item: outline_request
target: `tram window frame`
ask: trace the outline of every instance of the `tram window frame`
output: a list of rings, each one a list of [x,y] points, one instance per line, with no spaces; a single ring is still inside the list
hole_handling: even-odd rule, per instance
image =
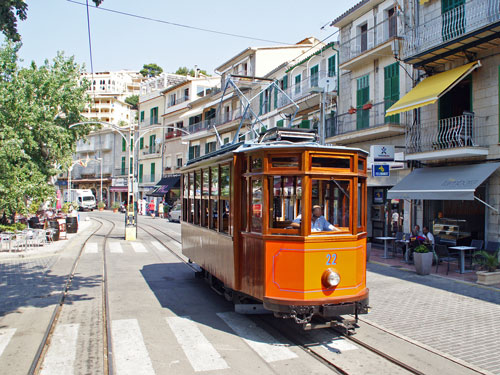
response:
[[[354,167],[354,159],[352,155],[342,155],[320,154],[310,154],[309,161],[311,170],[320,171],[335,171],[335,170],[344,172],[352,172]],[[349,160],[349,167],[340,167],[316,166],[314,165],[313,160],[314,158],[321,159],[342,160]]]
[[[250,178],[250,197],[249,201],[251,206],[250,217],[250,232],[254,233],[263,234],[263,223],[264,189],[263,176],[254,176]],[[256,197],[255,191],[257,191],[258,187],[255,183],[260,183],[260,197]],[[260,211],[260,218],[258,215],[254,215]],[[260,209],[258,207],[254,207],[260,204]]]
[[[300,154],[273,154],[268,156],[268,164],[269,170],[297,171],[301,170],[301,166],[302,158]],[[279,158],[288,159],[295,158],[297,159],[296,163],[298,164],[291,166],[274,166],[273,164],[273,160]]]
[[[300,229],[291,227],[294,220],[300,215],[302,216],[304,186],[303,188],[303,176],[283,176],[275,175],[267,177],[268,185],[268,199],[269,205],[268,210],[269,214],[268,229],[271,234],[275,234],[300,235]],[[275,200],[276,196],[276,180],[280,179],[279,184],[280,184],[279,189],[280,210],[281,214],[285,209],[285,200],[288,195],[285,195],[285,179],[292,179],[293,181],[292,193],[289,197],[294,197],[295,201],[293,204],[293,213],[292,218],[286,227],[274,227],[275,223],[274,219],[275,215],[276,204]],[[298,190],[300,187],[300,194],[298,194]],[[279,215],[283,218],[283,214]],[[286,225],[286,221],[282,222]]]
[[[205,168],[201,170],[201,216],[200,225],[207,228],[209,227],[209,208],[210,186],[210,168]]]
[[[182,200],[183,205],[182,210],[182,220],[186,222],[187,222],[188,216],[188,211],[189,191],[189,175],[190,174],[186,173],[184,175],[183,173],[182,185],[183,183],[182,190],[182,195],[183,193]]]
[[[194,217],[193,224],[198,225],[202,224],[201,223],[201,201],[201,170],[198,170],[194,172]]]
[[[365,178],[358,178],[357,201],[357,233],[365,232],[367,227],[366,219],[367,202],[366,183],[367,183]]]
[[[219,166],[218,165],[210,167],[210,183],[209,216],[209,228],[213,230],[218,231],[219,225],[218,218],[218,214],[219,204],[218,206],[219,198],[219,174],[220,176],[219,170]],[[215,181],[213,180],[215,175]],[[216,171],[218,173],[213,173]]]
[[[366,159],[358,158],[358,173],[366,174],[367,173],[366,168]]]
[[[260,155],[252,155],[250,158],[250,172],[254,173],[257,172],[262,172],[264,167],[264,158]]]
[[[312,235],[340,235],[353,234],[354,232],[352,216],[354,207],[353,192],[353,188],[354,178],[337,177],[326,178],[323,176],[312,176],[310,180],[310,194],[311,200],[310,204],[311,210],[314,205],[318,204],[322,207],[323,215],[327,221],[339,230],[331,231],[317,231],[319,232],[312,231],[311,224],[310,222],[306,231]],[[328,204],[325,204],[325,197],[321,197],[321,192],[318,192],[318,202],[313,202],[316,198],[313,192],[315,181],[322,181],[331,182],[332,187],[336,186],[336,183],[341,184],[347,182],[348,186],[346,193],[348,194],[348,214],[346,219],[344,219],[348,226],[339,226],[332,218],[330,212],[330,208],[333,208],[334,204],[330,202],[332,197],[328,197]]]
[[[231,210],[231,164],[221,164],[219,167],[219,209],[218,211],[219,215],[219,232],[221,233],[230,234],[231,222],[230,224]],[[228,180],[227,195],[225,195],[225,191],[222,190],[225,189],[225,184],[223,184],[223,169],[228,168]],[[227,222],[224,221],[227,217]],[[226,226],[223,224],[227,224]]]
[[[194,172],[190,172],[189,175],[189,186],[188,207],[188,222],[193,224],[194,222]]]

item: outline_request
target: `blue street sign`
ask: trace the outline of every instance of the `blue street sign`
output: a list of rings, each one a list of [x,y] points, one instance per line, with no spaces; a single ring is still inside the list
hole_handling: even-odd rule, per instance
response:
[[[389,165],[385,164],[373,164],[372,167],[372,177],[389,177],[390,175],[390,169]]]

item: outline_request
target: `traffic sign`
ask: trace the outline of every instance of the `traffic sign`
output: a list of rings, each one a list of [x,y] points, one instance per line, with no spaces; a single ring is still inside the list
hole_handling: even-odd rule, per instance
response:
[[[372,177],[389,177],[390,175],[390,166],[386,164],[373,164],[372,167]]]

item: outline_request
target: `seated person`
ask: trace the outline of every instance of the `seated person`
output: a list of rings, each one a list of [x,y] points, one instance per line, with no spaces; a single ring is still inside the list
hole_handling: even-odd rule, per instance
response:
[[[312,210],[311,223],[311,232],[332,231],[337,231],[335,232],[341,231],[340,229],[335,227],[335,226],[328,222],[322,214],[322,208],[318,205],[314,205]],[[301,214],[291,223],[291,228],[300,228],[301,220]]]
[[[435,240],[433,234],[430,232],[428,227],[424,225],[423,230],[423,235],[425,239],[423,240],[423,244],[427,246],[433,248],[431,247],[435,244]]]

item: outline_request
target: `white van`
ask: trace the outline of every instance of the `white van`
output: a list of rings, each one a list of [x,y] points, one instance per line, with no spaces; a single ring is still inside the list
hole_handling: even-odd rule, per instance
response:
[[[176,206],[169,212],[169,216],[168,218],[170,222],[178,222],[180,223],[182,212],[181,204],[176,204]]]
[[[73,202],[77,202],[78,206],[79,206],[79,210],[92,210],[96,208],[96,200],[90,189],[76,189],[71,191],[72,198],[71,201]]]

